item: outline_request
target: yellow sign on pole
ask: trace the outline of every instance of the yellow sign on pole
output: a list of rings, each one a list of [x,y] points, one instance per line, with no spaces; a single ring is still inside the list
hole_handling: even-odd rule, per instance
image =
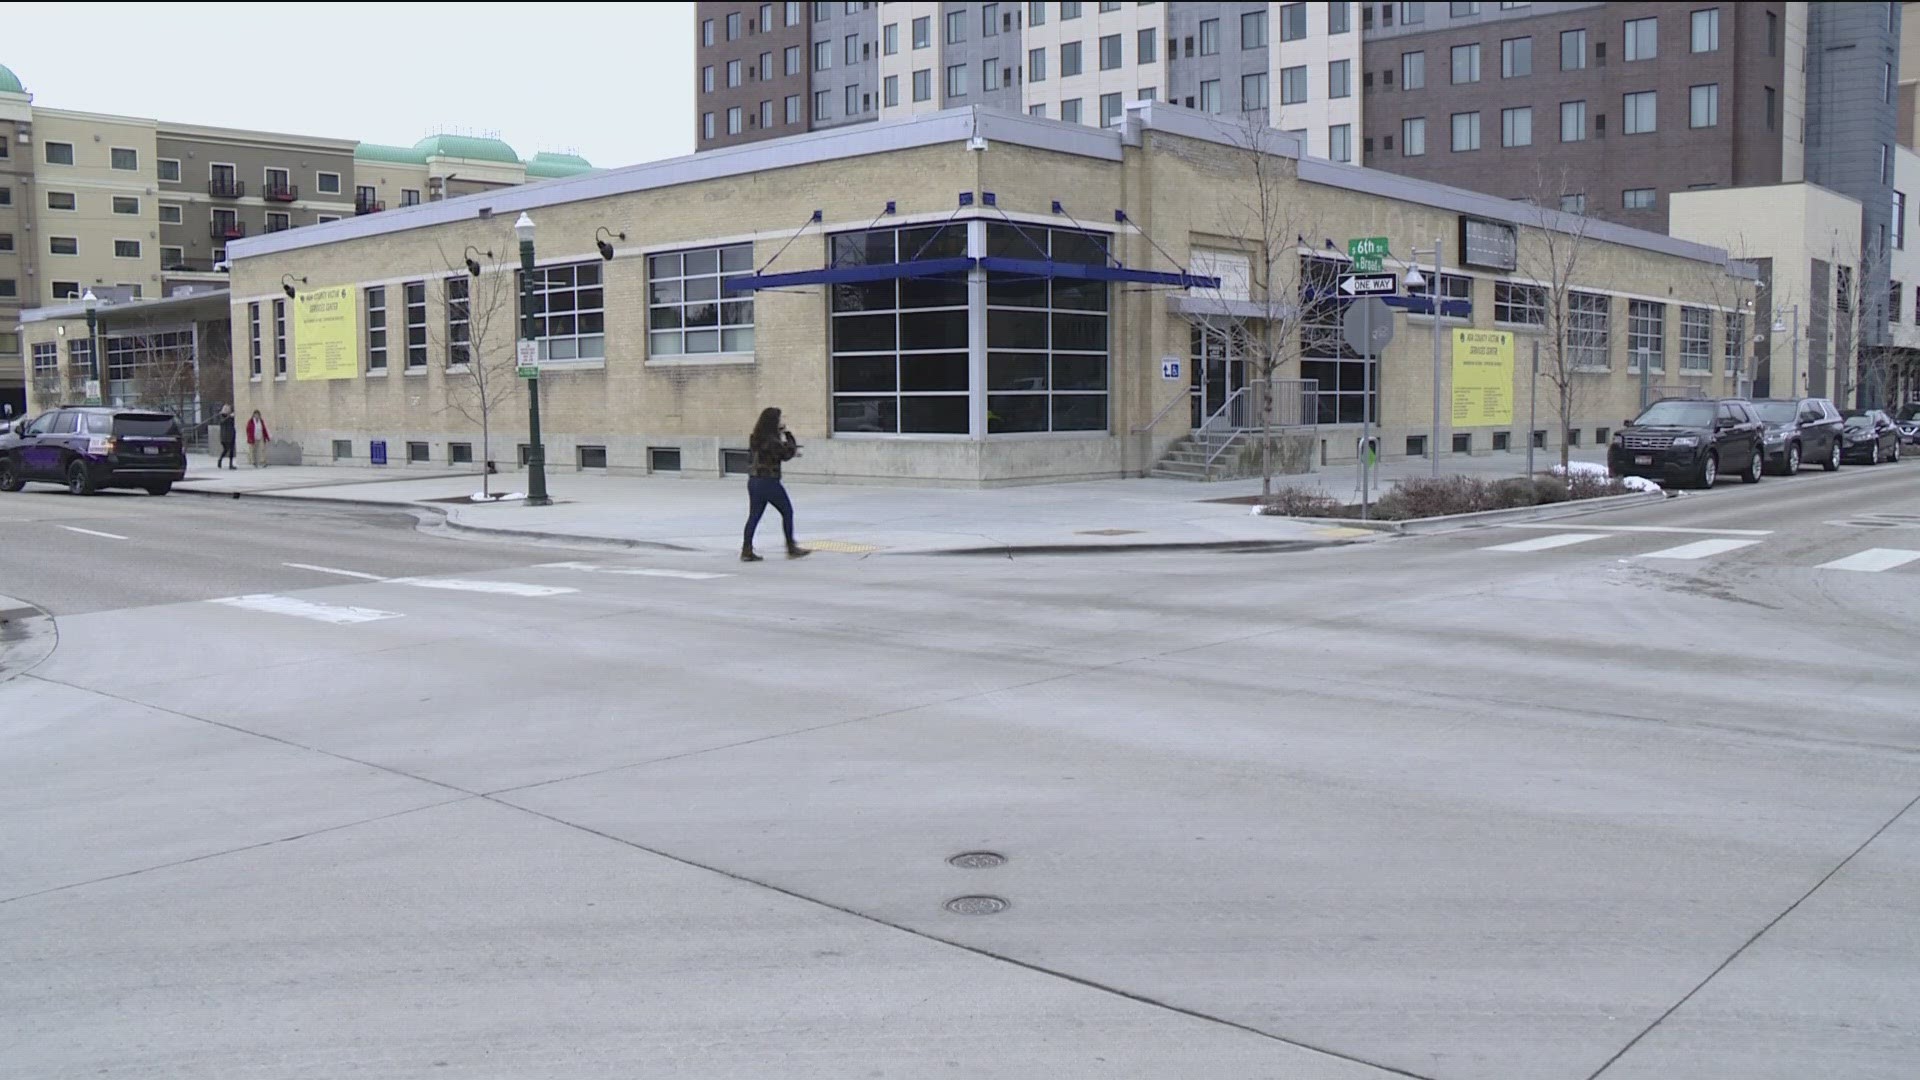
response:
[[[294,299],[293,352],[294,379],[302,381],[354,378],[358,372],[358,330],[355,288],[350,285],[300,290]]]
[[[1456,428],[1511,426],[1513,419],[1514,379],[1514,336],[1511,332],[1456,329],[1454,333],[1452,373],[1452,426]]]

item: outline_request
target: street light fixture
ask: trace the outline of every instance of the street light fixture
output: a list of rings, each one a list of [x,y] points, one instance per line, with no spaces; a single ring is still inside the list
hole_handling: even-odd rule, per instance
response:
[[[89,286],[81,298],[88,330],[89,344],[89,365],[88,380],[98,384],[100,368],[98,337],[97,331],[99,299]],[[100,387],[101,402],[105,400],[104,387]]]
[[[546,486],[540,418],[538,366],[527,380],[529,395],[528,490],[526,503],[533,506],[546,506],[552,504]],[[522,319],[520,342],[530,346],[536,339],[533,303],[533,278],[535,267],[535,223],[524,211],[512,226],[519,245],[521,272],[520,292]]]

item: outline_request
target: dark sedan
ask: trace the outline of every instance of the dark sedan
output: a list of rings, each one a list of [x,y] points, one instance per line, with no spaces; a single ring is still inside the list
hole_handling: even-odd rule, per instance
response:
[[[1843,456],[1848,461],[1874,465],[1884,462],[1897,462],[1900,454],[1901,436],[1899,427],[1886,412],[1876,409],[1847,409],[1842,430]]]

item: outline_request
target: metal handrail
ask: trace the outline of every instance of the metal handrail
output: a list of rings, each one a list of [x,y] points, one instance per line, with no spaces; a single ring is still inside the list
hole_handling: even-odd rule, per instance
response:
[[[1191,389],[1186,389],[1168,402],[1146,425],[1135,427],[1132,433],[1137,434],[1149,433],[1177,406],[1183,403],[1191,404],[1192,394]]]
[[[1198,430],[1202,436],[1214,429],[1215,421],[1224,416],[1247,391],[1247,387],[1243,386],[1230,393],[1219,409],[1204,421]],[[1210,453],[1203,466],[1209,473],[1213,464],[1234,442],[1233,435],[1238,433],[1240,429],[1238,425],[1229,425],[1229,435]]]

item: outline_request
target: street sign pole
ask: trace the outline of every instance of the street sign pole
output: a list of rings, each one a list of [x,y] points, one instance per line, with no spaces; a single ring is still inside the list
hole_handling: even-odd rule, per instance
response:
[[[1362,435],[1360,456],[1361,520],[1368,520],[1370,508],[1371,467],[1372,359],[1371,318],[1374,301],[1362,304],[1362,338],[1365,345],[1362,351],[1363,368]]]

